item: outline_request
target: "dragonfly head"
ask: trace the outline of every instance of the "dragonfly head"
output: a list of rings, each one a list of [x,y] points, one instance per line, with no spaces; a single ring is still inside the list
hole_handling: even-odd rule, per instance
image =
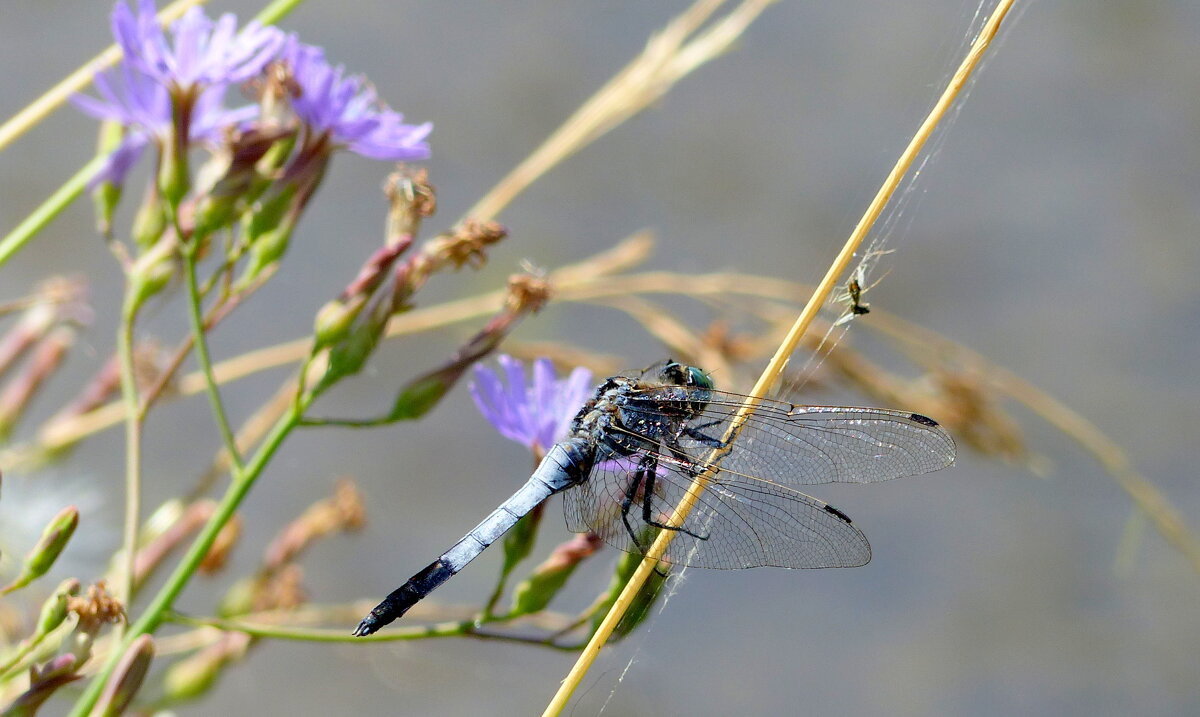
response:
[[[660,365],[657,378],[661,383],[671,386],[679,386],[696,390],[681,391],[676,400],[675,409],[686,414],[694,414],[703,411],[709,401],[714,385],[710,375],[699,367],[684,365],[669,359]]]
[[[664,383],[701,388],[710,390],[714,388],[714,384],[708,373],[697,367],[684,365],[669,359],[662,364],[660,376]]]

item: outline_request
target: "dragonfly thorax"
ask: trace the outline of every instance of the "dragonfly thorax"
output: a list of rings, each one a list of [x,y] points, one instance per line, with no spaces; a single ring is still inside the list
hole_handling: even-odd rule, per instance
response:
[[[664,444],[670,445],[676,443],[687,427],[687,422],[703,410],[708,401],[712,383],[705,372],[667,359],[633,376],[614,376],[603,383],[575,417],[571,431],[573,437],[592,441],[599,450],[598,458],[630,456]]]

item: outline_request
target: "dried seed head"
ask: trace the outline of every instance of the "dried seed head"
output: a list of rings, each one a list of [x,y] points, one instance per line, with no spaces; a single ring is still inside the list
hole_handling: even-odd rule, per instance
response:
[[[105,580],[99,580],[88,588],[87,593],[83,596],[73,596],[68,598],[68,609],[77,615],[79,620],[77,631],[95,635],[104,624],[114,624],[125,619],[125,613],[124,606],[108,592]]]
[[[551,286],[547,280],[528,274],[516,274],[509,277],[507,288],[506,309],[513,313],[538,312],[551,297]]]
[[[400,237],[416,235],[419,231],[422,220],[431,216],[436,212],[436,189],[428,182],[428,171],[423,168],[414,168],[403,166],[399,170],[388,177],[384,187],[384,192],[391,206],[389,211],[386,234],[388,245],[398,241]]]

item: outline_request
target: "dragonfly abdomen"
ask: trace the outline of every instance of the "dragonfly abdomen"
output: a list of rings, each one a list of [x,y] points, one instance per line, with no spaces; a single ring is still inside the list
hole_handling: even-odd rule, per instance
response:
[[[403,615],[414,605],[452,577],[512,527],[518,520],[551,495],[579,483],[591,468],[592,453],[583,442],[567,441],[553,446],[528,481],[507,500],[435,561],[409,579],[405,584],[391,593],[363,619],[353,634],[357,636],[369,635]]]

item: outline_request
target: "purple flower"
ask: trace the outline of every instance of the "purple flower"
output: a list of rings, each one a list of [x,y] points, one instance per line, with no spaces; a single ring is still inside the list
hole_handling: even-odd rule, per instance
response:
[[[260,73],[264,67],[278,55],[285,38],[283,32],[273,27],[263,27],[255,20],[236,32],[236,16],[226,13],[214,23],[197,7],[192,7],[171,26],[174,44],[169,43],[158,22],[153,0],[139,0],[137,15],[132,11],[124,0],[119,0],[112,13],[112,32],[130,64],[169,88],[187,90],[197,86],[216,86],[243,82]]]
[[[365,157],[389,161],[419,160],[430,157],[430,149],[424,141],[432,129],[432,124],[408,125],[402,122],[403,116],[380,101],[373,87],[361,76],[346,77],[343,66],[330,66],[320,48],[302,44],[292,35],[288,40],[282,55],[298,88],[291,103],[296,114],[317,136],[328,137],[335,144]]]
[[[591,392],[592,373],[584,368],[576,368],[565,380],[556,380],[552,363],[545,358],[534,361],[532,386],[527,383],[523,363],[509,356],[500,354],[498,361],[507,380],[502,380],[498,372],[476,364],[470,391],[478,408],[503,436],[538,451],[543,451],[564,438],[571,421]]]
[[[152,142],[161,146],[168,138],[173,125],[172,101],[168,90],[156,79],[123,62],[112,71],[95,74],[94,85],[101,99],[80,95],[72,96],[73,103],[86,113],[98,119],[114,121],[128,129],[119,146],[110,154],[106,165],[91,181],[92,185],[101,181],[122,182],[126,173],[139,158],[146,146]],[[205,140],[217,140],[226,128],[238,125],[256,116],[258,109],[255,105],[228,110],[223,104],[224,86],[214,86],[202,91],[194,102],[189,123],[189,143]]]

